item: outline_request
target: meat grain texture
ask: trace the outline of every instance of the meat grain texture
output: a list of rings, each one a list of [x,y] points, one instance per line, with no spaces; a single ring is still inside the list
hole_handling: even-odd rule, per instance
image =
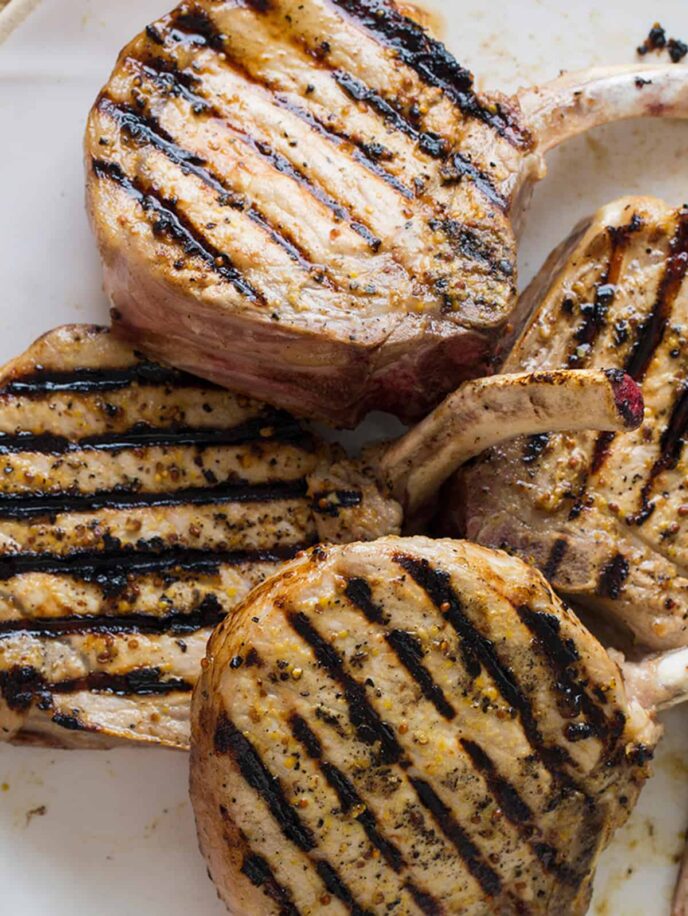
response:
[[[235,915],[323,913],[381,914],[391,912],[431,914],[585,913],[597,857],[628,814],[647,775],[647,762],[658,733],[647,713],[626,695],[620,673],[603,648],[562,604],[541,575],[517,559],[464,542],[391,538],[367,544],[315,548],[291,562],[258,589],[212,636],[204,669],[194,694],[191,787],[201,845],[221,897]]]

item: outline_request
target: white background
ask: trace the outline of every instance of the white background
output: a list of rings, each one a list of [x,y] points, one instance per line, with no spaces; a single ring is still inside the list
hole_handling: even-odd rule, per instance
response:
[[[69,752],[2,747],[0,751],[0,913],[16,916],[134,916],[221,915],[225,910],[217,901],[196,848],[191,813],[186,797],[186,756],[163,751]],[[41,333],[62,322],[106,318],[97,260],[83,211],[80,143],[86,112],[114,62],[118,49],[154,16],[167,10],[166,0],[46,0],[0,50],[0,361],[16,354]],[[516,0],[487,4],[482,0],[435,0],[450,48],[476,72],[479,87],[509,89],[596,62],[633,63],[635,47],[658,17],[675,36],[688,39],[688,4],[683,0],[569,3],[565,0]],[[581,216],[619,195],[629,193],[659,194],[677,206],[688,199],[688,124],[647,122],[603,128],[550,156],[550,176],[537,188],[522,247],[521,275],[524,282]],[[598,878],[593,911],[601,916],[649,916],[666,913],[683,831],[688,824],[688,736],[686,712],[676,711],[666,719],[668,734],[656,765],[657,775],[645,791],[639,808],[607,854]],[[45,815],[27,813],[43,806]]]

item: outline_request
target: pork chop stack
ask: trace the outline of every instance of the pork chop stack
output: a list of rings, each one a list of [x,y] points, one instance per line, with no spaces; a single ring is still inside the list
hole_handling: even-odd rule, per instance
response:
[[[461,462],[510,434],[592,425],[600,429],[623,429],[642,420],[642,399],[638,389],[620,373],[561,373],[493,378],[467,384],[415,430],[391,445],[352,460],[337,447],[318,440],[288,415],[208,385],[198,379],[147,361],[99,328],[71,326],[50,333],[0,374],[0,729],[11,740],[84,746],[122,739],[188,746],[189,700],[210,631],[252,587],[300,549],[321,540],[341,542],[398,533]]]
[[[584,914],[596,861],[615,828],[625,820],[644,781],[657,731],[645,711],[628,699],[618,667],[552,591],[542,576],[515,558],[462,542],[385,538],[371,544],[313,548],[264,584],[211,637],[207,663],[194,694],[191,788],[201,846],[221,897],[235,915],[329,913]]]
[[[647,408],[645,422],[637,431],[614,435],[582,433],[531,437],[513,441],[490,452],[464,473],[464,485],[455,500],[466,536],[486,545],[506,548],[539,565],[560,593],[588,608],[603,612],[642,644],[656,648],[688,644],[688,523],[687,467],[684,446],[688,425],[688,284],[688,209],[675,210],[652,198],[625,198],[602,209],[556,252],[526,295],[527,307],[540,301],[523,335],[504,364],[504,369],[613,366],[625,369],[643,387]]]
[[[112,76],[90,112],[85,144],[88,201],[117,329],[166,362],[300,414],[352,426],[369,408],[387,409],[409,419],[423,415],[462,380],[486,372],[493,348],[515,305],[515,240],[512,226],[531,180],[543,174],[542,152],[569,136],[602,121],[641,114],[684,115],[688,109],[685,67],[651,67],[641,71],[597,71],[524,93],[521,99],[476,93],[471,74],[419,25],[385,0],[190,0],[150,26],[123,50]]]

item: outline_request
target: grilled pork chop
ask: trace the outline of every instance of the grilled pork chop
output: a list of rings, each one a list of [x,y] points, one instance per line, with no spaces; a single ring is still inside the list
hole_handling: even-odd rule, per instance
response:
[[[637,799],[658,732],[647,713],[626,693],[618,667],[532,568],[509,556],[462,542],[385,538],[374,543],[317,548],[291,562],[257,590],[211,637],[206,664],[194,694],[191,787],[201,846],[221,897],[235,915],[320,913],[326,904],[337,913],[507,914],[576,914],[585,912],[598,856]]]
[[[113,73],[90,113],[85,144],[89,211],[102,256],[116,327],[158,357],[203,377],[302,414],[352,426],[370,408],[386,409],[409,419],[422,415],[463,379],[485,373],[491,353],[514,308],[516,255],[513,227],[532,181],[544,173],[542,153],[569,136],[603,121],[638,115],[684,116],[688,109],[687,68],[674,66],[596,71],[562,79],[514,98],[476,93],[471,74],[420,26],[385,0],[190,0],[150,26],[123,50]]]
[[[507,371],[612,365],[624,369],[643,386],[647,409],[645,424],[635,432],[613,435],[583,433],[533,437],[509,442],[481,458],[464,476],[464,485],[455,499],[467,537],[486,545],[504,547],[539,565],[559,592],[577,603],[610,616],[640,643],[657,648],[688,644],[688,506],[684,444],[688,423],[688,348],[685,341],[688,330],[688,209],[675,210],[652,198],[626,198],[604,208],[575,231],[569,243],[555,253],[525,297],[537,306],[523,335],[502,367]]]
[[[190,695],[210,631],[241,598],[280,562],[315,541],[367,539],[400,531],[403,505],[412,513],[461,461],[512,431],[562,429],[562,421],[579,425],[578,402],[585,403],[585,421],[609,430],[640,422],[643,406],[637,389],[621,376],[590,373],[492,379],[470,384],[416,430],[387,450],[353,461],[334,446],[320,442],[288,415],[143,359],[101,328],[71,326],[50,333],[0,373],[0,730],[10,740],[81,746],[127,739],[187,746]],[[488,408],[499,421],[497,428],[484,428]],[[454,423],[456,442],[445,436]]]

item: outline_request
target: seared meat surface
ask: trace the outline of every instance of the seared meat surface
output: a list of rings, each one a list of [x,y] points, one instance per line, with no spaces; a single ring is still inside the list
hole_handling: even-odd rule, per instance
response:
[[[688,475],[684,445],[687,430],[688,324],[688,213],[651,198],[626,198],[604,208],[573,234],[571,243],[558,251],[526,294],[527,306],[538,304],[525,331],[504,364],[504,369],[615,366],[624,369],[642,385],[647,409],[644,423],[637,431],[614,435],[581,433],[523,438],[493,449],[463,474],[463,486],[453,502],[467,537],[486,545],[505,548],[538,565],[566,598],[608,615],[642,644],[657,648],[688,644],[688,496],[685,489]]]
[[[369,540],[401,531],[403,507],[410,510],[406,523],[462,461],[513,432],[580,427],[576,406],[583,402],[586,427],[623,429],[642,420],[640,392],[623,375],[585,372],[501,377],[470,383],[420,427],[386,449],[372,450],[355,460],[313,436],[288,415],[142,358],[101,329],[73,326],[50,333],[0,374],[0,715],[0,727],[7,739],[81,745],[125,738],[187,747],[190,695],[210,631],[241,598],[283,560],[317,541]],[[483,429],[487,407],[496,410],[501,424]],[[446,440],[453,423],[457,441]]]
[[[657,732],[646,713],[628,699],[618,667],[551,590],[542,576],[515,558],[463,542],[384,538],[375,543],[317,548],[291,562],[252,594],[210,638],[207,663],[194,694],[191,790],[201,845],[221,897],[236,916],[271,914],[348,913],[574,914],[586,912],[596,860],[616,827],[625,820],[644,781]]]
[[[117,329],[166,362],[295,412],[351,426],[370,408],[387,409],[409,419],[423,415],[462,380],[486,372],[493,348],[514,307],[516,254],[511,222],[530,180],[543,172],[540,152],[563,138],[562,109],[569,135],[600,121],[640,113],[683,114],[688,105],[675,68],[651,68],[642,93],[628,74],[603,73],[579,90],[565,81],[524,96],[525,114],[516,99],[476,93],[471,74],[415,22],[385,0],[189,0],[152,25],[126,47],[89,117],[85,146],[89,210],[101,253]]]
[[[337,450],[317,441],[290,416],[139,357],[103,329],[74,325],[48,334],[0,373],[0,727],[6,739],[63,745],[96,745],[123,738],[187,746],[189,698],[211,630],[237,602],[283,560],[325,536],[371,537],[399,529],[401,514],[398,504],[382,499],[377,485],[349,462],[345,493],[327,484],[341,458]]]

